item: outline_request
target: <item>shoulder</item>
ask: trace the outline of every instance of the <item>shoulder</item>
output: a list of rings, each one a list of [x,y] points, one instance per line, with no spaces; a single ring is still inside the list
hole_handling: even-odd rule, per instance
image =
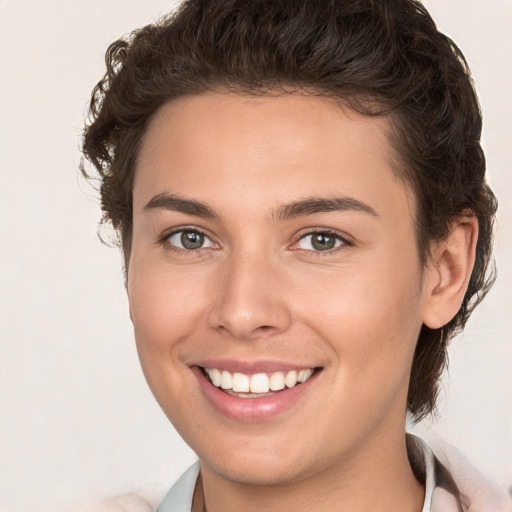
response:
[[[465,511],[470,512],[512,512],[512,499],[506,490],[501,486],[483,474],[469,462],[466,456],[454,447],[438,440],[433,448],[440,461],[451,475],[461,494]]]
[[[408,435],[408,448],[412,440],[417,448],[411,452],[416,452],[416,461],[412,457],[410,465],[417,468],[418,450],[426,468],[430,467],[431,478],[433,484],[430,490],[431,494],[431,507],[430,512],[460,511],[467,512],[512,512],[512,500],[505,489],[485,476],[475,468],[459,450],[438,438],[429,439],[428,443],[419,437]],[[429,491],[427,486],[427,496]]]

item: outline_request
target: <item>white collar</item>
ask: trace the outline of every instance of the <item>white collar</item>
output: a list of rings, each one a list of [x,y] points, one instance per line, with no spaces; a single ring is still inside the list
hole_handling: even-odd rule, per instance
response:
[[[191,512],[193,497],[197,479],[199,475],[200,467],[199,461],[197,461],[185,471],[172,487],[160,503],[155,512]]]
[[[409,457],[414,470],[420,473],[417,477],[424,481],[425,489],[425,497],[422,512],[432,512],[432,503],[434,491],[436,486],[435,469],[435,457],[429,445],[419,437],[413,434],[407,433],[407,448]]]

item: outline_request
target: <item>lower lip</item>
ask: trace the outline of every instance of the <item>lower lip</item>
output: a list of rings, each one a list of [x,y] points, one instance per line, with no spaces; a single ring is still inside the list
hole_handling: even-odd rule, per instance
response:
[[[214,386],[206,377],[203,372],[199,367],[191,367],[192,370],[198,381],[202,391],[208,400],[218,412],[229,418],[249,423],[255,422],[259,422],[272,419],[286,412],[299,402],[311,386],[312,382],[317,378],[318,370],[306,381],[291,388],[286,388],[271,395],[264,396],[257,398],[242,398],[231,395]]]

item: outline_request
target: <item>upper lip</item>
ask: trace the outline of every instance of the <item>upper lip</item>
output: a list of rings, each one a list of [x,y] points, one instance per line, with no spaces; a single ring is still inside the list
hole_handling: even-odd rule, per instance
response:
[[[287,361],[267,360],[256,360],[252,361],[221,359],[209,359],[198,361],[191,365],[206,368],[214,368],[220,370],[225,370],[232,373],[254,374],[259,373],[270,373],[280,371],[300,370],[319,367],[314,364],[295,363]]]

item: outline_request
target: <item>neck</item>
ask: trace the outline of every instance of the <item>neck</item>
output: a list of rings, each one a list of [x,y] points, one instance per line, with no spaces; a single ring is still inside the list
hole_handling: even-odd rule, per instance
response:
[[[384,512],[417,512],[421,510],[424,498],[424,488],[415,478],[409,463],[407,455],[405,437],[402,430],[402,434],[385,445],[380,437],[367,444],[363,450],[356,450],[335,465],[299,479],[270,486],[251,485],[231,480],[217,473],[205,463],[201,464],[201,475],[194,500],[194,512],[238,512],[242,510],[249,512],[293,510],[297,512],[315,510],[319,512],[369,512],[373,511]]]

